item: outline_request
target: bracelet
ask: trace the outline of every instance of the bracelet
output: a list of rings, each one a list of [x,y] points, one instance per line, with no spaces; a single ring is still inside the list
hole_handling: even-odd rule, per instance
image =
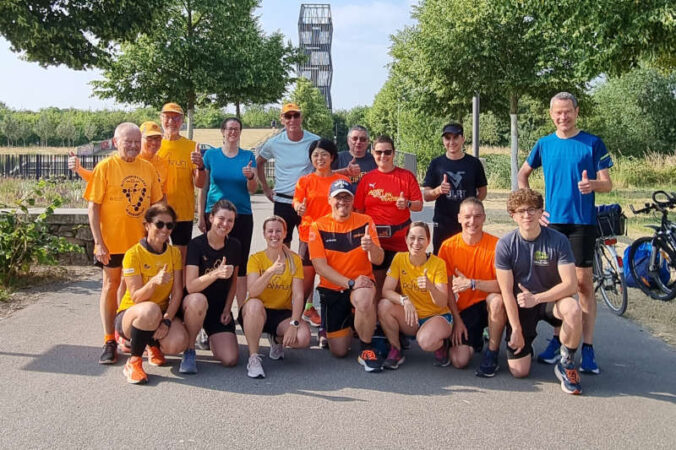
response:
[[[476,280],[472,279],[470,281],[471,286],[471,290],[473,291],[476,290]]]

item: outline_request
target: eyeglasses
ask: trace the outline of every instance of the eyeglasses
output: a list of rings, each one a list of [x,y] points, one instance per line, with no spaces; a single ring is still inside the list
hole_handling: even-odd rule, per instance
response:
[[[242,130],[239,128],[225,128],[224,131],[229,132],[239,132]]]
[[[535,208],[531,207],[532,208],[523,209],[519,209],[514,211],[514,214],[518,215],[522,217],[527,216],[525,215],[531,216],[535,214],[539,211],[539,208]]]
[[[368,138],[363,136],[354,136],[349,139],[354,142],[367,142],[368,140]]]
[[[334,197],[337,202],[342,203],[349,203],[353,201],[353,197],[351,195],[347,194],[345,195],[341,195]]]
[[[166,223],[162,221],[155,221],[157,222],[153,222],[156,228],[159,229],[163,229],[166,225],[166,227],[168,230],[172,230],[175,226],[176,225],[172,222],[166,222]]]
[[[295,119],[300,118],[301,114],[300,112],[295,112],[293,113],[287,113],[283,115],[284,118],[288,120],[293,119],[291,118]]]
[[[389,150],[374,150],[374,153],[379,156],[384,155],[382,154],[389,156],[393,154],[393,150],[391,149],[387,149]]]

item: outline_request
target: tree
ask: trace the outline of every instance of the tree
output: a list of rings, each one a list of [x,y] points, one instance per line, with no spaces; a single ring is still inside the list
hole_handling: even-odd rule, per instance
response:
[[[7,140],[7,147],[12,146],[15,139],[18,123],[11,114],[7,114],[0,123],[0,130],[5,136]]]
[[[96,135],[98,131],[98,126],[94,122],[90,120],[91,121],[87,121],[83,129],[82,133],[86,138],[88,142],[91,142]]]
[[[282,96],[290,76],[285,72],[292,58],[290,46],[279,47],[281,36],[266,38],[259,29],[253,11],[259,5],[259,0],[193,0],[189,2],[169,0],[157,15],[156,27],[140,35],[133,43],[122,44],[119,53],[103,65],[104,80],[93,81],[95,95],[104,98],[113,98],[122,103],[138,103],[158,107],[169,101],[179,102],[187,109],[189,136],[192,130],[192,112],[195,107],[215,103],[220,107],[233,100],[243,103],[263,98],[267,101],[276,100]]]
[[[319,89],[313,86],[310,81],[302,77],[297,80],[295,89],[291,96],[291,101],[297,104],[301,109],[303,113],[303,127],[309,131],[326,138],[333,139],[333,123],[331,114]]]
[[[80,132],[70,119],[66,119],[61,121],[57,126],[55,130],[55,133],[57,137],[61,138],[64,145],[73,146],[73,142],[79,138]]]
[[[50,138],[54,136],[56,127],[54,122],[50,118],[48,113],[44,110],[42,110],[34,127],[35,133],[39,136],[41,145],[46,147]]]
[[[0,33],[10,42],[12,50],[16,52],[23,52],[28,61],[37,62],[43,66],[64,64],[69,67],[77,70],[88,69],[99,65],[102,60],[108,57],[113,44],[118,41],[134,40],[139,31],[152,27],[154,12],[160,10],[164,2],[157,0],[148,0],[141,2],[130,0],[3,0],[0,4]]]

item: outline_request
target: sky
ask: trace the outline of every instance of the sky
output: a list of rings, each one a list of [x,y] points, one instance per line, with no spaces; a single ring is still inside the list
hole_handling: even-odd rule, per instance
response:
[[[351,108],[358,105],[369,105],[387,78],[388,72],[390,36],[413,22],[410,16],[413,0],[370,1],[341,0],[329,2],[334,26],[332,51],[333,67],[332,98],[334,110]],[[46,68],[22,60],[19,54],[11,52],[8,42],[0,37],[0,101],[13,109],[36,110],[47,107],[91,109],[129,109],[129,105],[118,104],[112,100],[102,100],[92,96],[90,81],[102,78],[99,71],[73,71],[63,66]],[[294,45],[298,44],[297,24],[301,4],[311,2],[295,0],[263,0],[256,14],[265,33],[282,32]]]

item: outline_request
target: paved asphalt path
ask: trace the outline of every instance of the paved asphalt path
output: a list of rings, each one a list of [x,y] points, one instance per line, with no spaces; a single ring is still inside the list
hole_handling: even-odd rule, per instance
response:
[[[614,316],[599,304],[596,344],[601,375],[582,375],[584,396],[563,394],[550,366],[534,363],[530,378],[516,380],[505,369],[504,344],[500,360],[502,368],[494,379],[478,379],[473,373],[480,360],[476,355],[469,370],[432,367],[432,357],[413,345],[399,370],[369,375],[356,362],[356,352],[340,361],[317,347],[298,351],[287,350],[285,361],[264,360],[267,379],[254,381],[246,376],[246,347],[239,327],[240,359],[237,368],[220,368],[206,351],[198,351],[199,375],[184,376],[178,373],[179,358],[170,357],[168,367],[157,368],[145,364],[151,382],[144,386],[127,385],[122,374],[123,359],[113,366],[98,366],[101,332],[98,311],[99,278],[58,285],[37,302],[0,321],[0,448],[208,448],[394,448],[566,448],[674,448],[676,437],[676,351],[626,319]],[[273,208],[263,197],[255,197],[255,251],[263,247],[259,226]],[[535,341],[535,350],[540,352],[547,342],[543,336]],[[546,338],[552,333],[546,324],[539,329]],[[262,353],[267,354],[267,341],[263,339]],[[430,218],[429,205],[421,216]]]

